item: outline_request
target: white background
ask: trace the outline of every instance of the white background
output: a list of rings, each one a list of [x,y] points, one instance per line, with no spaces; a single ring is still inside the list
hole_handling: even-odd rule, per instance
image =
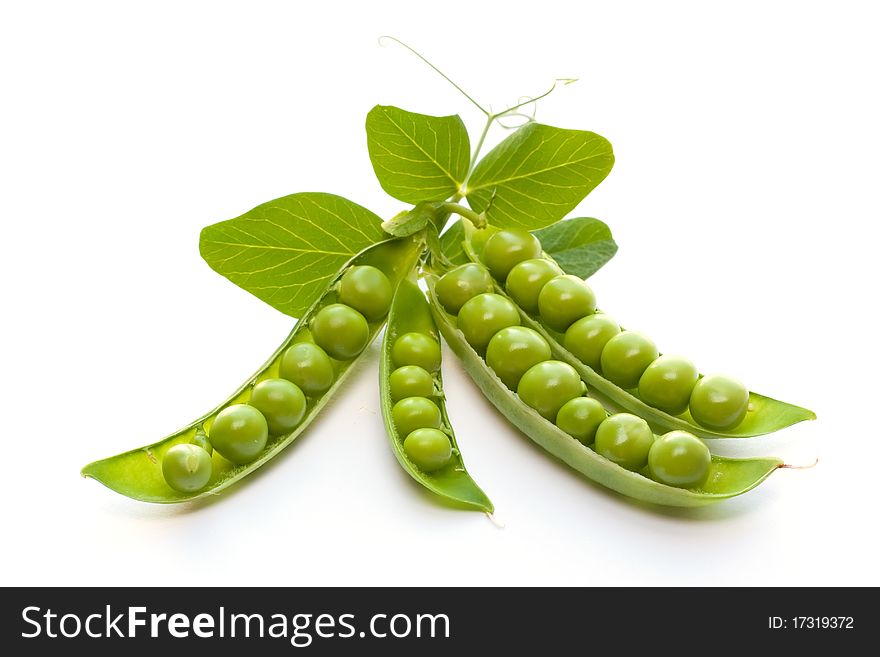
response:
[[[728,3],[446,2],[441,3],[5,2],[0,11],[0,239],[3,489],[1,584],[232,585],[430,584],[645,584],[878,585],[877,491],[878,441],[877,226],[880,140],[875,3],[745,2]],[[209,503],[164,507],[133,502],[78,476],[81,465],[156,440],[213,407],[253,371],[287,334],[293,322],[212,272],[197,254],[199,228],[295,191],[333,191],[388,217],[403,208],[375,182],[366,151],[363,117],[377,102],[433,114],[460,113],[476,137],[480,116],[452,88],[402,48],[376,44],[386,32],[412,43],[479,99],[497,108],[543,90],[556,76],[581,78],[540,103],[537,117],[548,124],[596,131],[612,141],[618,161],[609,177],[576,211],[609,222],[621,251],[591,282],[603,307],[629,326],[652,334],[663,351],[687,354],[704,370],[733,373],[758,391],[813,408],[821,419],[763,439],[716,445],[725,454],[779,454],[795,465],[821,458],[814,470],[782,470],[749,495],[695,512],[642,507],[588,483],[532,445],[486,403],[447,350],[445,365],[450,409],[470,472],[495,501],[501,530],[479,513],[449,510],[421,491],[398,466],[386,442],[378,411],[375,356],[300,441],[256,474]]]

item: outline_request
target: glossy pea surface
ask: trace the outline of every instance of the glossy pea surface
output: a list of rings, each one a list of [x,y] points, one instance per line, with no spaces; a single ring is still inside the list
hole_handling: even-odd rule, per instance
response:
[[[486,241],[483,252],[483,260],[490,272],[495,278],[503,283],[514,266],[523,261],[540,257],[542,250],[539,240],[529,232],[521,229],[504,229],[493,234]]]
[[[441,365],[441,350],[439,342],[427,334],[418,332],[408,332],[398,337],[392,346],[391,353],[393,362],[396,367],[407,365],[416,365],[430,372],[437,372]]]
[[[605,346],[611,338],[620,333],[620,328],[614,319],[603,313],[598,313],[581,318],[576,321],[566,330],[563,343],[566,349],[582,362],[593,369],[600,369],[601,354]]]
[[[314,397],[322,394],[330,388],[334,381],[335,375],[332,363],[328,355],[321,347],[309,342],[300,342],[292,345],[285,351],[280,364],[280,376],[294,383],[308,396]]]
[[[654,441],[654,436],[647,422],[639,417],[626,413],[619,413],[608,417],[600,424],[596,431],[594,447],[595,451],[604,457],[631,471],[641,470],[647,464],[649,451]]]
[[[556,417],[556,425],[561,429],[585,445],[589,445],[593,443],[598,426],[607,418],[607,413],[600,403],[594,399],[586,397],[577,397],[565,403],[559,410]]]
[[[209,453],[200,446],[193,444],[177,444],[168,450],[162,460],[162,473],[165,480],[174,490],[185,493],[195,492],[206,486],[212,474],[212,462]]]
[[[749,393],[744,384],[734,378],[722,375],[710,375],[699,380],[694,387],[690,397],[689,406],[690,413],[694,420],[703,426],[719,430],[726,430],[734,428],[742,422],[748,410],[749,400]]]
[[[485,267],[477,263],[466,263],[455,268],[444,275],[436,282],[435,291],[439,301],[450,314],[457,315],[461,308],[467,301],[481,293],[490,292],[493,288],[494,283],[491,275]]]
[[[689,360],[680,356],[668,355],[662,355],[652,362],[643,373],[639,381],[638,392],[641,399],[650,405],[673,415],[678,415],[687,409],[690,397],[699,375],[696,366]]]
[[[302,390],[295,384],[288,380],[280,378],[262,380],[254,386],[249,404],[264,414],[270,434],[277,435],[288,433],[294,429],[303,419],[306,409],[306,399]]]
[[[261,412],[252,406],[244,404],[234,404],[222,410],[216,417],[210,429],[209,437],[215,450],[228,460],[236,464],[245,464],[254,460],[266,446],[268,435],[268,424]]]
[[[535,330],[520,326],[510,326],[499,331],[491,338],[486,351],[486,361],[489,366],[510,389],[515,390],[523,374],[533,366],[551,358],[551,350],[547,341]]]
[[[393,292],[391,284],[387,276],[379,268],[369,265],[351,266],[341,278],[338,296],[340,302],[353,308],[358,311],[371,321],[377,321],[386,315],[390,306]]]
[[[446,466],[452,458],[452,448],[451,443],[447,435],[438,429],[432,428],[424,428],[415,430],[408,434],[404,441],[404,451],[417,467],[426,472],[433,472]]]
[[[399,437],[404,438],[417,429],[428,428],[438,429],[442,423],[441,413],[437,405],[429,399],[422,397],[408,397],[396,402],[392,409],[392,418]]]
[[[518,308],[508,298],[492,293],[484,293],[473,298],[464,304],[458,315],[458,325],[468,343],[479,353],[484,353],[491,339],[496,333],[504,328],[521,324]]]
[[[355,309],[340,303],[336,303],[326,306],[318,311],[313,319],[310,327],[316,344],[326,351],[329,356],[338,360],[350,360],[357,356],[367,345],[370,335],[369,325],[365,317]]]
[[[554,422],[560,409],[566,402],[583,394],[585,387],[576,371],[568,364],[560,361],[548,360],[532,366],[522,377],[517,387],[517,393],[521,401],[535,410],[550,422]]]
[[[582,279],[571,275],[562,275],[554,278],[543,285],[538,296],[538,308],[542,321],[553,330],[560,332],[566,331],[573,322],[593,313],[595,309],[596,299],[593,292]]]
[[[389,384],[391,401],[395,402],[408,397],[429,397],[433,395],[434,387],[432,375],[422,367],[415,365],[405,365],[394,370],[389,376]]]
[[[657,438],[649,450],[648,463],[652,478],[660,483],[681,488],[696,488],[705,483],[709,473],[711,462],[711,454],[704,442],[689,432],[676,430]]]
[[[517,305],[529,314],[535,314],[539,311],[538,298],[544,285],[552,279],[564,273],[557,264],[550,260],[542,258],[537,258],[523,261],[517,264],[510,270],[505,283],[506,291]]]
[[[652,340],[643,334],[633,331],[623,331],[610,339],[603,348],[600,360],[601,369],[604,377],[621,387],[629,389],[634,388],[638,385],[640,378],[649,365],[659,356],[656,346]]]

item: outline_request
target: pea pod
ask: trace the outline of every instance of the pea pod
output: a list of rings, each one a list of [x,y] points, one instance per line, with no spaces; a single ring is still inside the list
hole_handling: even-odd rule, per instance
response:
[[[453,448],[451,461],[445,466],[433,472],[426,472],[418,467],[407,454],[403,444],[404,436],[399,435],[392,416],[392,402],[390,376],[395,367],[392,354],[392,347],[401,335],[416,333],[430,336],[439,343],[439,335],[423,292],[413,280],[404,280],[399,285],[390,310],[382,351],[380,366],[380,397],[384,421],[392,450],[400,464],[416,481],[440,497],[452,502],[489,513],[493,511],[493,504],[468,473],[463,462],[447,412],[444,399],[442,378],[439,368],[433,376],[434,388],[431,399],[440,410],[442,426],[441,430],[448,436]]]
[[[212,473],[207,485],[192,493],[174,491],[165,481],[162,471],[162,458],[174,445],[200,442],[221,410],[235,404],[248,403],[253,385],[261,381],[278,377],[283,354],[292,344],[313,341],[308,321],[321,309],[337,301],[338,279],[350,265],[372,265],[383,271],[393,285],[399,283],[412,269],[423,249],[421,238],[406,238],[386,241],[370,246],[352,259],[343,269],[326,291],[299,320],[291,333],[265,364],[230,397],[212,411],[158,442],[88,464],[82,471],[83,476],[93,478],[116,492],[137,500],[156,503],[178,503],[215,494],[237,482],[270,460],[301,435],[320,411],[331,399],[335,391],[352,370],[357,359],[346,361],[333,360],[334,380],[329,389],[308,399],[304,417],[291,433],[270,437],[266,447],[256,459],[246,464],[236,465],[220,456],[215,449],[212,458]],[[384,319],[369,322],[369,339],[373,339],[384,324]]]
[[[654,429],[659,431],[684,430],[703,438],[745,438],[763,435],[782,429],[802,421],[816,419],[812,411],[753,392],[749,393],[748,410],[743,421],[731,430],[716,430],[702,426],[695,422],[687,410],[679,416],[671,415],[646,403],[631,391],[618,386],[581,361],[562,345],[562,334],[546,326],[537,315],[532,315],[519,308],[522,324],[539,332],[548,340],[554,357],[572,365],[591,389],[591,394],[608,408],[616,410],[625,410],[645,419]],[[495,229],[489,228],[478,231],[466,225],[463,248],[470,261],[481,262],[482,245]],[[509,298],[504,288],[496,283],[495,292]]]
[[[564,432],[519,400],[468,343],[457,327],[457,319],[445,311],[437,299],[434,291],[435,277],[428,277],[430,303],[435,321],[443,337],[461,361],[466,371],[490,402],[515,426],[543,448],[593,481],[635,499],[668,506],[692,507],[704,505],[745,493],[759,484],[784,463],[774,457],[762,458],[733,459],[713,455],[707,482],[697,489],[676,488],[654,481],[638,473],[629,471],[606,459]]]

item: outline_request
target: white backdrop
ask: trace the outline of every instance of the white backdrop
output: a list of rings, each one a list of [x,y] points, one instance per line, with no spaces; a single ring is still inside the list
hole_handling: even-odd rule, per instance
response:
[[[83,2],[4,3],[0,12],[0,219],[2,223],[2,438],[5,448],[1,584],[312,584],[769,584],[879,584],[875,471],[878,466],[877,232],[880,139],[874,2],[603,3],[546,1],[538,3]],[[216,405],[253,371],[288,333],[292,321],[213,273],[197,254],[199,229],[295,191],[333,191],[388,217],[403,208],[376,184],[367,155],[363,121],[377,102],[433,114],[460,113],[474,134],[480,116],[440,78],[400,47],[377,45],[380,34],[394,34],[420,49],[478,99],[497,108],[543,90],[556,77],[581,78],[539,104],[538,119],[557,126],[593,130],[612,140],[617,160],[612,174],[576,211],[608,222],[621,248],[617,257],[591,281],[602,305],[628,325],[651,334],[664,352],[688,354],[705,371],[731,372],[760,392],[812,407],[821,419],[766,438],[715,445],[725,454],[779,454],[795,465],[821,458],[814,470],[782,470],[748,496],[691,513],[642,507],[590,484],[534,447],[485,402],[447,349],[445,366],[450,409],[469,470],[495,502],[501,530],[481,514],[446,509],[422,492],[395,463],[380,422],[374,357],[300,441],[258,473],[210,503],[165,508],[132,502],[77,474],[91,460],[154,441]]]

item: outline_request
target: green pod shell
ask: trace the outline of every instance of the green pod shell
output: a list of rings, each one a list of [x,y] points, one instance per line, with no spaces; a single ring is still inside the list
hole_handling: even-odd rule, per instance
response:
[[[261,381],[278,377],[281,358],[288,347],[298,342],[313,342],[308,326],[311,318],[322,308],[337,301],[336,288],[343,273],[352,265],[372,265],[382,270],[394,286],[407,276],[420,256],[424,245],[418,237],[389,240],[372,245],[354,257],[337,275],[326,291],[299,320],[290,334],[265,364],[230,397],[210,412],[178,431],[157,442],[88,464],[80,471],[83,476],[93,478],[118,493],[140,501],[156,503],[178,503],[216,494],[250,474],[274,457],[301,435],[320,411],[332,398],[335,391],[352,370],[357,359],[350,361],[333,361],[336,377],[331,387],[320,395],[309,399],[304,417],[291,433],[270,437],[265,449],[254,461],[241,465],[234,465],[214,450],[212,475],[205,488],[189,493],[175,491],[165,481],[162,474],[162,458],[173,445],[192,443],[201,429],[209,431],[215,416],[228,405],[248,402],[252,386]],[[384,319],[369,324],[371,341],[384,324]]]
[[[402,444],[407,436],[399,436],[392,420],[392,404],[389,377],[395,368],[391,354],[391,347],[400,335],[413,332],[429,335],[439,342],[439,335],[423,292],[414,281],[408,279],[399,283],[388,317],[388,326],[384,335],[380,366],[380,398],[385,427],[393,453],[406,472],[420,484],[437,495],[454,504],[490,513],[495,509],[490,500],[468,473],[463,462],[447,412],[443,392],[441,371],[435,373],[435,394],[431,399],[440,409],[442,420],[441,430],[448,435],[453,448],[452,459],[445,467],[431,472],[423,472],[408,457]]]

